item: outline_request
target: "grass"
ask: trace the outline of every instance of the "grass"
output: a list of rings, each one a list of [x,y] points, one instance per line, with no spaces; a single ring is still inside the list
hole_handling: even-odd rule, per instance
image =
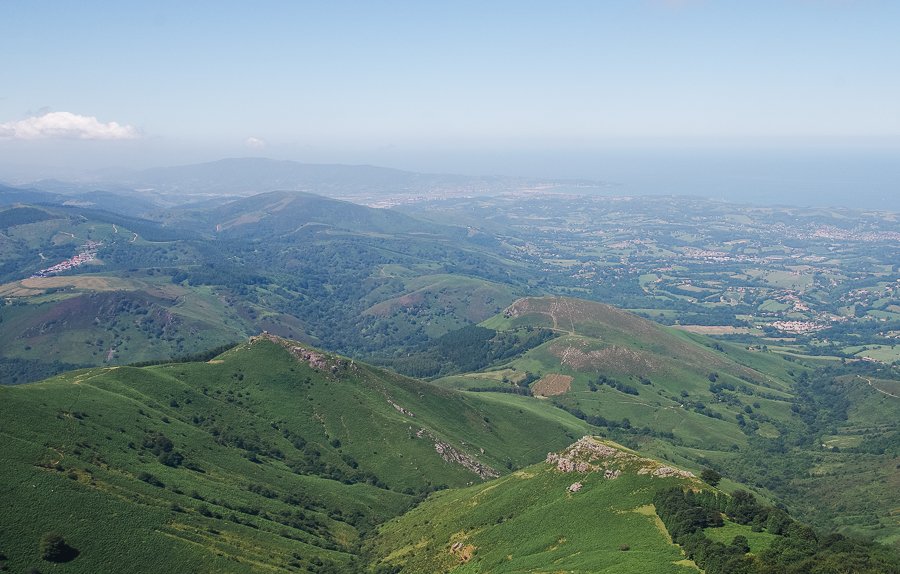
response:
[[[248,329],[247,324],[208,287],[188,288],[155,281],[110,278],[105,276],[43,277],[36,286],[43,287],[69,285],[70,291],[19,298],[13,304],[0,307],[0,314],[4,327],[0,334],[3,357],[58,361],[76,364],[126,364],[188,354],[219,346],[246,337]]]
[[[141,287],[133,281],[113,276],[91,275],[78,275],[72,276],[34,277],[0,285],[0,296],[7,297],[27,297],[42,294],[48,289],[69,289],[92,292],[101,291],[129,290]]]
[[[0,484],[5,485],[0,511],[7,518],[0,532],[0,546],[14,572],[38,565],[44,572],[62,569],[39,561],[38,540],[47,531],[58,531],[82,554],[63,569],[68,572],[117,571],[123,563],[136,572],[185,571],[254,572],[311,570],[315,558],[344,571],[358,558],[356,543],[373,525],[405,511],[418,494],[441,485],[460,486],[482,480],[469,468],[441,457],[434,445],[439,440],[458,454],[507,474],[508,468],[539,461],[548,451],[564,447],[583,431],[583,423],[557,409],[529,411],[512,402],[439,388],[324,353],[316,365],[292,356],[282,340],[258,340],[230,350],[212,362],[172,364],[143,368],[116,367],[81,370],[35,384],[0,388],[4,464],[0,466]],[[145,444],[162,433],[184,459],[179,466],[168,466]]]
[[[371,545],[371,551],[382,565],[402,568],[401,572],[517,572],[560,571],[580,573],[595,572],[637,572],[685,574],[698,571],[685,561],[680,549],[673,545],[649,502],[656,490],[679,483],[679,479],[662,479],[636,474],[636,468],[631,468],[615,479],[609,480],[600,473],[561,473],[547,463],[540,463],[487,484],[439,493],[412,511],[383,525]],[[580,491],[573,493],[567,489],[576,481],[583,485]]]
[[[893,345],[869,345],[861,347],[848,347],[843,351],[861,357],[867,357],[885,363],[892,363],[896,361],[900,361],[900,347]]]
[[[726,449],[746,445],[747,437],[737,425],[737,415],[746,416],[744,408],[758,402],[766,414],[784,424],[793,425],[789,390],[792,378],[808,369],[802,364],[785,360],[775,353],[749,351],[740,345],[714,341],[704,336],[661,326],[605,305],[562,298],[531,298],[516,303],[511,314],[494,316],[481,324],[497,329],[531,326],[553,328],[563,332],[562,336],[529,351],[505,365],[505,369],[544,375],[555,373],[572,376],[571,390],[554,398],[568,407],[616,421],[627,418],[632,426],[648,428],[657,433],[671,433],[687,447]],[[482,385],[492,374],[480,373],[438,381],[459,388]],[[599,373],[636,389],[638,395],[628,394],[600,384],[593,392],[588,389]],[[730,385],[733,403],[724,403],[710,391],[709,375],[714,372],[717,384]],[[758,435],[770,438],[778,437],[779,431],[769,423],[760,425]]]
[[[540,297],[514,306],[511,313],[494,317],[482,324],[500,329],[527,326],[557,328],[563,335],[497,368],[540,374],[558,373],[574,377],[568,392],[552,398],[566,407],[615,421],[626,419],[640,432],[626,435],[629,444],[697,469],[710,464],[733,469],[746,481],[757,477],[757,491],[772,501],[776,495],[765,487],[777,483],[765,474],[784,464],[759,448],[785,437],[802,436],[807,427],[795,411],[794,380],[812,371],[812,365],[833,363],[825,359],[790,354],[791,347],[753,348],[671,328],[647,324],[602,305]],[[820,437],[827,447],[818,444],[786,456],[808,457],[816,473],[799,472],[790,476],[790,491],[782,485],[777,493],[797,514],[817,525],[890,542],[900,527],[891,511],[897,497],[883,494],[875,485],[896,485],[896,460],[876,453],[893,448],[899,400],[883,393],[900,394],[895,382],[885,378],[847,376],[841,380],[848,392],[848,421]],[[624,393],[608,385],[589,386],[600,374],[636,389],[637,395]],[[473,386],[476,378],[495,376],[477,372],[445,382],[458,387]],[[731,384],[735,389],[712,393],[710,373],[715,372],[716,384]],[[760,475],[748,474],[742,460],[759,460]],[[549,400],[516,396],[516,400],[553,407]],[[751,426],[740,428],[738,416]],[[830,452],[833,447],[850,452]],[[726,479],[723,484],[738,486]]]
[[[739,535],[746,537],[752,554],[758,554],[770,545],[778,536],[767,532],[754,532],[749,525],[741,525],[727,519],[722,527],[710,528],[704,529],[704,534],[712,540],[720,542],[727,545],[731,544],[734,537]]]

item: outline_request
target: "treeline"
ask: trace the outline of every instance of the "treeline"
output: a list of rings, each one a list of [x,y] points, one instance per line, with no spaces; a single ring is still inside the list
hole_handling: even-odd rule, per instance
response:
[[[0,362],[0,384],[7,385],[23,384],[44,379],[60,373],[87,367],[88,365],[73,364],[56,361],[45,361],[33,359],[25,359],[13,357],[1,357]]]
[[[555,337],[555,333],[548,329],[530,327],[508,332],[501,332],[475,325],[470,325],[446,334],[434,340],[425,342],[418,352],[409,353],[405,356],[379,362],[407,375],[423,378],[442,376],[455,373],[477,371],[517,356]],[[527,389],[529,382],[519,386]]]
[[[11,227],[43,221],[54,218],[50,214],[43,210],[31,207],[14,207],[0,211],[0,230],[6,231]]]
[[[622,428],[623,429],[632,429],[629,418],[624,418],[620,421],[610,420],[598,415],[588,415],[578,408],[569,406],[557,401],[552,402],[556,407],[566,411],[579,419],[584,421],[593,426],[602,427],[606,427],[610,429]]]
[[[517,386],[513,387],[507,386],[486,386],[482,387],[474,387],[465,389],[472,392],[495,392],[520,395],[525,396],[534,396],[530,388]]]
[[[874,543],[851,539],[835,534],[820,538],[812,529],[795,521],[782,509],[761,505],[752,494],[744,491],[735,491],[732,496],[704,491],[696,492],[675,487],[656,493],[653,501],[657,512],[675,543],[681,545],[687,556],[708,574],[805,574],[814,572],[820,574],[881,574],[889,572],[900,572],[900,556],[888,548]],[[755,555],[749,553],[750,547],[746,536],[738,535],[728,544],[712,540],[704,534],[704,529],[720,527],[724,524],[723,514],[739,524],[750,525],[753,531],[766,531],[777,536],[767,549]]]
[[[553,400],[552,404],[556,407],[595,427],[602,427],[606,429],[604,435],[630,448],[637,449],[642,448],[642,440],[638,437],[652,437],[664,439],[674,445],[686,446],[684,442],[671,431],[654,430],[648,426],[639,427],[633,426],[628,418],[624,418],[620,421],[608,419],[599,415],[589,415],[577,407],[568,406],[557,400]]]
[[[127,365],[133,367],[144,367],[156,365],[176,363],[206,362],[227,351],[235,347],[240,343],[234,342],[218,346],[208,350],[190,354],[164,359],[138,362]]]
[[[606,385],[620,392],[631,395],[639,395],[638,389],[632,386],[623,383],[617,380],[609,378],[601,374],[595,381],[590,381],[588,384],[590,390],[594,392],[598,391],[598,385]]]

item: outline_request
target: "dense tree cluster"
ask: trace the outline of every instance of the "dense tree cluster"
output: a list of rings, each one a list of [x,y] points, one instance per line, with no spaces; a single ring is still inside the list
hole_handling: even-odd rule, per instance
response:
[[[433,377],[462,372],[472,372],[510,359],[555,337],[555,333],[548,329],[528,328],[501,332],[475,325],[469,325],[460,329],[452,331],[434,340],[425,340],[415,352],[408,353],[404,356],[380,362],[410,376],[423,377]],[[525,389],[538,377],[534,376],[531,380],[520,381],[517,386]],[[530,394],[525,391],[519,394]],[[514,390],[506,392],[520,392]]]
[[[676,487],[656,493],[653,501],[657,512],[675,542],[683,547],[687,556],[693,560],[708,574],[804,574],[812,572],[819,574],[880,574],[900,571],[900,556],[886,547],[837,535],[820,538],[812,529],[791,519],[783,510],[762,505],[748,492],[736,491],[730,496],[705,491],[697,492]],[[712,540],[704,534],[704,529],[723,526],[723,514],[738,524],[751,525],[754,531],[766,531],[777,536],[770,546],[757,555],[749,554],[750,547],[746,537],[737,535],[729,545]]]
[[[591,390],[596,390],[596,385],[606,385],[620,392],[631,395],[639,395],[638,389],[632,386],[623,383],[615,379],[613,379],[601,374],[597,378],[595,382],[588,383]]]

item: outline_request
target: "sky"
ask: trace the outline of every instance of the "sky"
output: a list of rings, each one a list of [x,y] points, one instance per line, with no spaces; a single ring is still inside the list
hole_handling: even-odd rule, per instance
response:
[[[828,165],[845,154],[876,158],[887,171],[900,154],[900,2],[885,0],[639,0],[472,2],[463,1],[193,2],[49,2],[0,2],[0,176],[59,168],[98,169],[175,164],[237,156],[259,156],[327,163],[370,163],[423,171],[495,173],[622,180],[654,166],[653,157],[692,171],[679,158],[703,165],[700,158],[718,154],[745,167],[781,153],[820,158]]]

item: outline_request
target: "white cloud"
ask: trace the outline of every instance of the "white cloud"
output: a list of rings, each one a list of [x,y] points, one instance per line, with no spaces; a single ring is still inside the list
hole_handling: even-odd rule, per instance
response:
[[[249,148],[256,149],[261,149],[266,147],[266,142],[260,138],[252,137],[248,137],[244,142],[245,146]]]
[[[114,140],[135,139],[140,137],[140,132],[135,127],[114,122],[102,123],[94,116],[85,116],[67,112],[49,112],[41,115],[31,117],[18,121],[7,122],[0,124],[0,138],[26,139],[25,140],[54,138],[65,139],[98,140]]]

